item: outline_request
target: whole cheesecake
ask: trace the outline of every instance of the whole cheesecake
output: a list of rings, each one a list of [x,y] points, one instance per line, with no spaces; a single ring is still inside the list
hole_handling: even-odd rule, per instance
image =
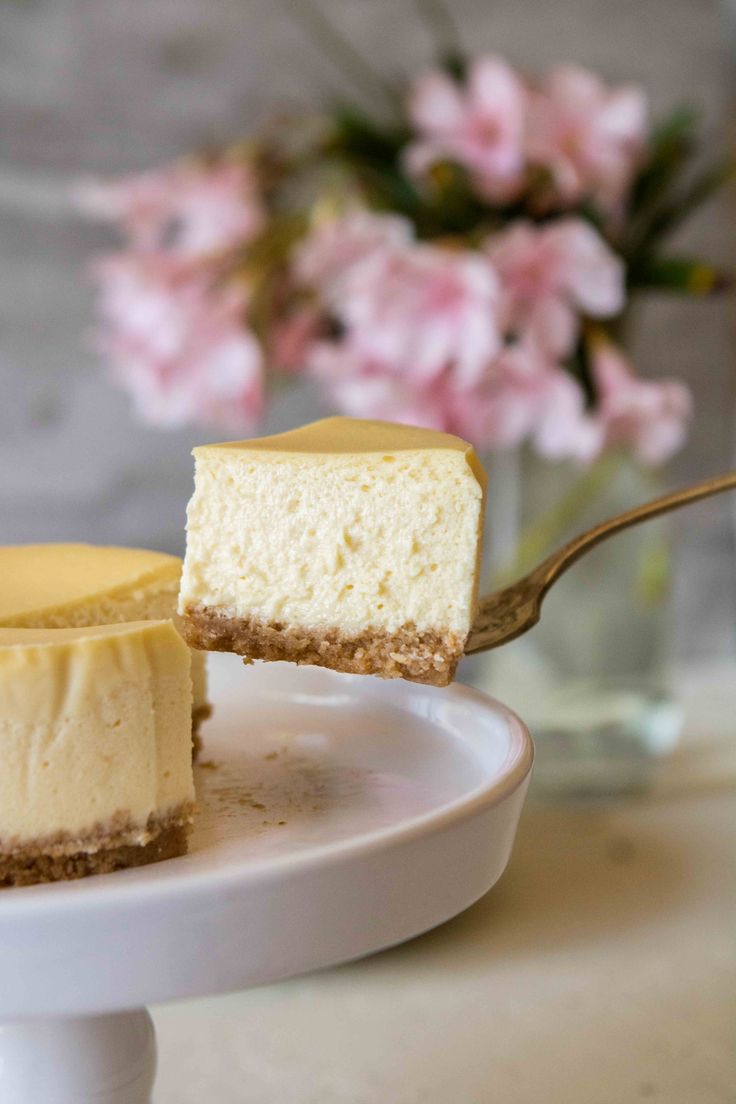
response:
[[[414,427],[337,416],[276,436],[195,448],[195,490],[188,509],[187,540],[179,607],[186,639],[195,648],[234,651],[247,659],[288,660],[351,672],[444,685],[452,680],[473,622],[477,603],[479,564],[486,483],[485,474],[471,446],[456,436]]]
[[[146,621],[94,627],[56,629],[0,628],[0,886],[16,886],[101,873],[184,854],[194,801],[191,759],[191,698],[190,651],[170,621]]]
[[[176,618],[176,607],[182,563],[179,557],[142,549],[72,543],[0,546],[0,627],[53,628],[83,627],[143,620]],[[191,672],[193,693],[192,728],[196,747],[199,727],[212,710],[207,699],[205,656],[195,652],[192,656]]]

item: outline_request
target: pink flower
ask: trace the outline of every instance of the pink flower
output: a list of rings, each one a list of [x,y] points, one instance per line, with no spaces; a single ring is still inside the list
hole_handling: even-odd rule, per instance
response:
[[[535,346],[527,342],[506,345],[488,367],[483,379],[476,388],[458,393],[456,397],[456,406],[463,428],[471,440],[487,448],[502,449],[516,446],[529,437],[538,422],[546,391],[546,382],[550,367]]]
[[[497,394],[485,395],[481,387],[460,388],[449,370],[429,382],[419,382],[410,370],[399,372],[392,366],[364,356],[347,342],[323,342],[314,348],[310,361],[310,374],[321,383],[333,405],[342,412],[351,416],[401,422],[454,433],[483,446],[504,447],[509,441],[508,422],[497,408],[498,398]],[[495,435],[500,425],[503,431],[502,438]]]
[[[398,215],[378,214],[361,207],[355,206],[339,216],[320,219],[297,248],[292,270],[298,281],[318,287],[323,299],[329,302],[340,298],[345,280],[352,278],[361,265],[406,247],[413,241],[413,228],[408,220]]]
[[[369,356],[395,365],[411,365],[412,374],[427,382],[450,366],[461,379],[471,382],[479,378],[488,362],[500,349],[498,322],[498,283],[492,268],[482,255],[420,244],[376,259],[374,264],[356,271],[346,284],[345,294],[337,308],[338,319],[351,331],[356,346]]]
[[[565,203],[573,203],[588,195],[596,197],[605,207],[616,210],[620,207],[642,153],[648,130],[646,97],[638,87],[624,86],[611,90],[594,74],[574,66],[561,66],[552,70],[539,90],[531,95],[527,151],[530,161],[549,170],[558,198]]]
[[[586,412],[580,385],[554,363],[560,342],[538,340],[533,326],[519,326],[521,337],[503,346],[499,326],[499,287],[494,266],[484,254],[411,241],[402,223],[387,225],[384,216],[357,217],[353,212],[341,233],[339,224],[320,228],[317,244],[308,240],[301,252],[301,275],[309,274],[341,334],[333,340],[319,340],[306,350],[305,369],[323,385],[336,407],[346,414],[411,422],[455,432],[485,447],[506,448],[531,438],[545,455],[589,460],[602,445],[602,430]],[[599,312],[620,306],[620,267],[593,230],[578,220],[565,220],[539,230],[526,224],[495,240],[489,252],[509,286],[504,292],[508,320],[526,323],[533,307],[536,329],[553,308],[573,330],[576,325],[575,308],[584,305]]]
[[[310,374],[322,384],[335,408],[348,415],[399,421],[456,433],[483,448],[501,449],[515,446],[530,437],[541,454],[553,459],[574,458],[585,462],[593,458],[602,446],[603,431],[596,421],[584,411],[584,399],[578,384],[565,372],[548,363],[529,345],[506,346],[489,366],[482,380],[464,387],[449,368],[429,382],[417,378],[408,364],[401,369],[366,355],[347,339],[320,343],[314,347],[308,363]]]
[[[600,417],[585,411],[585,398],[579,383],[564,369],[555,369],[547,376],[544,396],[540,406],[540,415],[532,437],[536,450],[542,457],[552,460],[572,459],[587,464],[598,456],[605,444],[605,429]]]
[[[586,412],[583,392],[577,382],[565,371],[547,360],[532,342],[509,344],[490,367],[485,380],[463,403],[465,428],[470,431],[470,439],[495,449],[515,446],[530,438],[538,454],[552,460],[571,459],[587,463],[599,453],[603,444],[603,430],[597,419]]]
[[[551,357],[563,357],[569,354],[577,337],[579,311],[595,318],[616,315],[624,305],[624,271],[622,263],[591,225],[581,219],[569,217],[538,226],[526,221],[517,221],[490,239],[487,245],[488,256],[500,275],[502,291],[501,322],[506,333],[526,334]]]
[[[471,64],[464,88],[442,71],[431,71],[419,79],[412,92],[409,105],[410,119],[421,136],[406,148],[406,166],[413,175],[422,175],[435,163],[443,160],[452,161],[468,170],[480,192],[489,200],[502,202],[512,198],[521,185],[523,166],[523,140],[526,94],[522,81],[505,62],[495,57],[484,57]]]
[[[240,247],[253,239],[263,225],[264,213],[252,169],[246,162],[224,161],[213,163],[181,162],[157,172],[128,177],[111,183],[88,182],[77,189],[77,197],[81,206],[91,214],[117,222],[128,237],[130,246],[137,250],[160,250],[184,258],[198,259]]]
[[[95,218],[120,224],[121,228],[136,247],[143,249],[156,247],[162,233],[162,229],[169,219],[173,192],[172,169],[168,169],[132,175],[113,181],[90,179],[80,181],[74,189],[73,196],[80,210]]]
[[[451,431],[451,418],[442,382],[436,381],[430,384],[418,385],[410,372],[404,373],[364,355],[346,341],[331,342],[323,341],[314,347],[309,358],[308,367],[310,375],[321,384],[335,408],[350,416],[392,421]]]
[[[264,213],[251,167],[245,162],[222,162],[204,170],[195,166],[184,166],[179,173],[177,195],[173,211],[177,224],[175,229],[176,249],[186,256],[201,256],[220,252],[248,244],[261,229],[264,221]]]
[[[214,163],[181,162],[159,172],[134,176],[112,184],[88,184],[79,197],[87,210],[117,222],[126,237],[126,249],[103,260],[96,268],[100,300],[100,324],[96,344],[107,356],[119,381],[129,390],[143,419],[168,426],[199,421],[235,427],[255,421],[262,409],[263,370],[261,348],[248,327],[246,313],[248,296],[242,285],[223,283],[223,258],[248,244],[263,224],[264,214],[249,164],[222,159]]]
[[[311,306],[305,306],[296,310],[287,317],[274,322],[269,343],[272,360],[278,369],[288,372],[298,372],[304,368],[314,345],[321,335],[324,328],[324,318],[318,310]]]
[[[233,427],[254,422],[261,414],[263,378],[261,348],[245,323],[246,291],[234,285],[222,288],[213,285],[208,272],[193,272],[164,254],[119,253],[102,261],[95,270],[99,284],[101,322],[95,345],[109,357],[115,375],[129,392],[140,415],[153,424],[173,426],[197,421]]]
[[[687,425],[692,413],[692,397],[686,386],[675,380],[644,380],[635,376],[623,355],[613,344],[606,342],[599,345],[593,355],[593,374],[598,392],[601,418],[606,428],[606,444],[613,446],[622,444],[631,446],[637,459],[643,464],[656,465],[665,462],[680,448],[686,439]]]
[[[365,360],[396,366],[397,372],[408,368],[412,375],[426,384],[450,367],[465,381],[477,379],[500,347],[498,324],[498,280],[484,254],[413,242],[409,223],[396,217],[353,211],[330,224],[323,224],[302,244],[296,266],[296,276],[309,283],[337,323],[348,333],[351,344]]]

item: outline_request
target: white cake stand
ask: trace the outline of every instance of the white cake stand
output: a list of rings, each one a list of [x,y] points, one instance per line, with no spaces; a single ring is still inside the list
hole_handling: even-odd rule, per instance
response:
[[[204,732],[203,763],[197,769],[200,811],[188,856],[149,867],[67,883],[0,892],[0,1102],[12,1104],[148,1104],[155,1072],[155,1039],[145,1004],[257,985],[368,954],[421,933],[462,911],[494,885],[507,863],[530,774],[533,750],[527,731],[513,714],[479,693],[457,685],[445,690],[280,665],[245,667],[233,656],[216,656],[210,666],[216,714]]]

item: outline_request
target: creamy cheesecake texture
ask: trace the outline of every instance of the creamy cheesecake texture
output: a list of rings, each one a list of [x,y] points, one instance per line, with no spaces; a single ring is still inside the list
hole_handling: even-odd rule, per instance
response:
[[[179,609],[185,620],[185,636],[194,646],[231,649],[253,658],[286,658],[349,670],[446,684],[453,674],[475,614],[486,475],[470,445],[456,437],[424,429],[345,418],[330,418],[284,435],[196,448],[195,492],[188,509],[187,544]]]
[[[0,626],[35,628],[68,628],[136,621],[175,618],[182,560],[169,554],[141,549],[73,543],[0,546]],[[192,654],[193,714],[195,724],[208,713],[205,657],[198,653]]]
[[[146,621],[105,626],[62,629],[0,628],[0,884],[21,884],[112,869],[183,852],[194,799],[191,759],[191,687],[189,650],[170,621]]]

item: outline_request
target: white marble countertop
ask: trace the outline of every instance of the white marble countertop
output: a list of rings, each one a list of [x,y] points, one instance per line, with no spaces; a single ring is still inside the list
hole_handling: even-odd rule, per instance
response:
[[[249,992],[155,1008],[161,1060],[154,1104],[261,1104],[615,1104],[648,1099],[677,1104],[732,1104],[736,1085],[733,836],[736,800],[735,675],[730,669],[692,675],[685,689],[688,717],[686,737],[651,795],[592,808],[527,806],[509,871],[492,893],[457,919],[399,948],[350,965]]]

